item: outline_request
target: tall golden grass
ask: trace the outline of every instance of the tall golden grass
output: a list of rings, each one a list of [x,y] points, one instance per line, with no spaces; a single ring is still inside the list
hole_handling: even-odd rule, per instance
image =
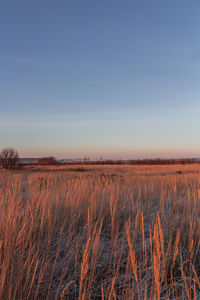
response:
[[[183,173],[177,173],[176,167],[128,167],[121,166],[109,168],[105,167],[93,167],[85,172],[78,172],[66,170],[31,172],[27,170],[19,172],[6,172],[0,171],[0,299],[137,299],[200,299],[200,177],[197,166],[194,174],[190,166],[178,167]]]

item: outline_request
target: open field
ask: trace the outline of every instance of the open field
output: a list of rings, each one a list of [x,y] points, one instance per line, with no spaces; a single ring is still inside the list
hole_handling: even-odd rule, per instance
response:
[[[200,165],[150,166],[84,166],[36,167],[13,171],[0,170],[0,299],[188,299],[200,299]]]

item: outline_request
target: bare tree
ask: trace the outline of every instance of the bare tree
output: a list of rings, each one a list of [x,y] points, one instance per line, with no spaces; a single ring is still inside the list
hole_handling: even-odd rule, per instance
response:
[[[1,165],[4,167],[2,168],[10,169],[16,166],[19,159],[19,155],[17,150],[13,148],[5,148],[1,151],[0,155],[0,159]]]

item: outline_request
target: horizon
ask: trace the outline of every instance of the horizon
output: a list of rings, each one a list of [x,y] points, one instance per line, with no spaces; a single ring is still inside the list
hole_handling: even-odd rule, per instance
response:
[[[31,1],[20,0],[12,4],[5,2],[1,4],[0,19],[0,35],[1,39],[0,72],[0,148],[12,146],[18,150],[21,158],[38,157],[52,155],[59,159],[67,157],[89,157],[93,159],[104,157],[112,159],[165,158],[196,158],[200,157],[200,138],[199,134],[200,124],[200,44],[199,40],[200,28],[199,10],[200,2],[190,3],[186,0],[143,2],[126,0],[125,4],[117,0],[95,2],[91,0],[73,2]]]
[[[113,157],[113,158],[108,156],[106,157],[91,157],[87,156],[81,157],[60,157],[60,158],[50,155],[45,155],[47,156],[28,157],[30,156],[24,157],[19,157],[20,160],[27,159],[37,159],[44,158],[53,157],[58,161],[66,160],[77,161],[85,161],[83,160],[90,161],[102,161],[111,160],[115,161],[119,160],[123,161],[140,160],[183,160],[188,159],[195,160],[199,160],[200,158],[200,157],[194,156],[190,157],[186,156],[168,156],[162,157],[152,156],[141,157],[139,156],[135,158],[131,157],[122,158],[120,157]]]

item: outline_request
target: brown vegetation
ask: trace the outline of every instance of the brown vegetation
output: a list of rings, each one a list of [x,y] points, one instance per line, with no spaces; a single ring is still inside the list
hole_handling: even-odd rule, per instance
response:
[[[30,173],[26,171],[15,173],[0,172],[0,299],[185,299],[198,299],[200,291],[200,223],[200,208],[199,204],[200,190],[200,177],[199,173],[191,173],[192,169],[188,166],[176,167],[131,167],[119,166],[111,167],[90,168],[87,172],[70,171],[51,173],[38,172]],[[195,171],[199,172],[199,167],[195,166]],[[178,170],[183,172],[177,175]]]

